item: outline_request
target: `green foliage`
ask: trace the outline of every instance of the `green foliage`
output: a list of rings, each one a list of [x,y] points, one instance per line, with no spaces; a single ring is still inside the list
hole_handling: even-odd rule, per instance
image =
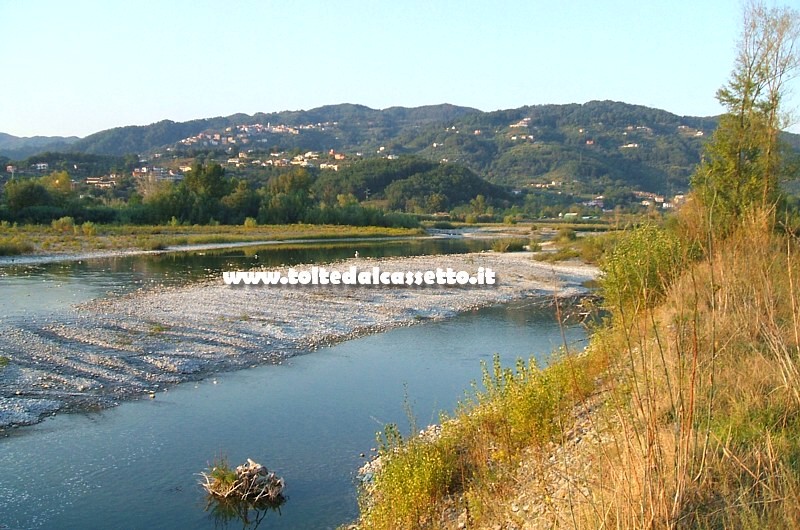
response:
[[[380,491],[381,502],[369,504],[361,507],[366,512],[367,528],[416,528],[435,517],[436,501],[442,498],[450,492],[457,474],[457,456],[445,439],[441,438],[434,443],[430,443],[417,437],[404,442],[395,425],[388,425],[380,439],[382,465],[371,486],[374,491]]]
[[[501,200],[506,198],[505,192],[500,188],[487,182],[465,167],[452,164],[440,164],[423,173],[417,173],[405,179],[392,182],[384,191],[389,208],[414,212],[426,212],[431,213],[446,211],[455,206],[481,197],[481,205],[485,204],[487,196]],[[487,213],[484,205],[476,214]]]
[[[214,461],[210,468],[208,475],[209,479],[214,491],[222,492],[230,490],[235,484],[238,478],[235,468],[232,468],[225,457],[220,457]]]
[[[440,431],[404,439],[395,425],[389,425],[379,437],[381,464],[372,481],[362,492],[360,528],[375,529],[414,528],[439,528],[442,522],[447,520],[456,492],[462,500],[456,501],[460,507],[468,506],[474,517],[479,515],[474,499],[487,495],[494,497],[502,487],[500,483],[513,472],[527,447],[542,448],[559,436],[562,423],[575,403],[592,392],[597,371],[603,367],[588,356],[580,357],[564,356],[555,360],[545,369],[539,369],[531,359],[527,364],[520,359],[514,369],[503,367],[495,354],[491,368],[482,362],[483,390],[478,390],[460,406],[455,419],[442,422]]]
[[[50,195],[45,187],[31,179],[20,180],[12,179],[6,183],[4,188],[5,194],[5,201],[12,213],[19,214],[25,209],[38,206],[45,206],[51,204],[51,200]]]
[[[186,173],[185,178],[182,183],[185,190],[202,198],[210,198],[219,199],[226,194],[230,183],[225,178],[224,169],[217,163],[206,166],[195,164],[190,171]]]
[[[246,217],[242,225],[246,228],[254,228],[258,226],[257,220],[255,218],[251,217]]]
[[[438,164],[416,157],[401,157],[395,160],[380,158],[357,161],[337,172],[331,172],[323,173],[314,185],[314,193],[326,204],[332,204],[338,195],[352,195],[358,199],[363,200],[377,196],[383,196],[385,188],[394,182],[407,179],[415,175],[428,173],[436,168]]]
[[[40,183],[50,192],[52,196],[62,201],[66,200],[72,193],[71,177],[67,171],[57,171],[39,179]]]
[[[686,248],[674,234],[647,223],[620,236],[612,250],[606,254],[601,263],[603,295],[607,306],[614,311],[623,313],[629,310],[636,311],[645,307],[651,307],[661,300],[670,284],[687,262]]]
[[[265,188],[261,190],[263,196],[259,215],[259,222],[278,224],[301,222],[306,212],[313,204],[311,192],[311,178],[307,170],[300,168],[277,176],[270,179]]]
[[[1,355],[0,356],[0,369],[4,368],[9,364],[10,360],[7,356]]]
[[[755,206],[765,210],[775,205],[779,194],[778,182],[797,176],[797,167],[787,164],[786,147],[780,140],[780,131],[786,122],[779,106],[786,93],[786,84],[800,67],[800,56],[797,52],[797,46],[800,42],[800,15],[797,11],[783,7],[768,8],[762,3],[750,3],[745,11],[745,22],[734,69],[727,84],[717,92],[717,98],[728,111],[722,117],[711,141],[705,147],[703,160],[692,178],[692,186],[698,199],[707,211],[714,232],[724,235],[731,232],[747,212],[752,212]]]
[[[604,234],[602,235],[594,235],[580,238],[577,243],[578,250],[581,261],[586,263],[599,264],[606,252],[615,244],[616,238],[616,234]]]

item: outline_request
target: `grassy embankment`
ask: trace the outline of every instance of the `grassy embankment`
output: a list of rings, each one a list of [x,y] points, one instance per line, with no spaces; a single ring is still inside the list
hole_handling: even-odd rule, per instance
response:
[[[74,224],[68,218],[55,221],[49,226],[39,225],[14,226],[4,223],[0,228],[0,255],[10,255],[36,253],[70,253],[103,250],[122,250],[129,249],[160,250],[170,246],[298,239],[329,239],[355,237],[411,236],[423,234],[421,229],[388,228],[380,227],[359,227],[339,225],[308,225],[304,224],[240,226],[177,226],[165,225],[159,226]]]
[[[561,354],[544,370],[522,362],[514,369],[495,366],[486,370],[483,385],[450,419],[443,419],[440,435],[403,439],[392,426],[382,436],[381,467],[361,501],[360,527],[365,528],[745,528],[800,528],[800,245],[795,235],[778,231],[768,215],[751,215],[726,238],[711,237],[700,218],[687,213],[668,229],[647,225],[621,235],[602,259],[604,303],[611,316],[593,335],[586,352]]]

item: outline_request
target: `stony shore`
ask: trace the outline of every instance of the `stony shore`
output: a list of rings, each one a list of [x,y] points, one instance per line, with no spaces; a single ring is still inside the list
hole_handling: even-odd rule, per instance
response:
[[[377,266],[386,271],[422,271],[445,267],[474,272],[480,267],[490,267],[497,272],[497,285],[460,287],[446,286],[410,287],[362,286],[227,286],[221,279],[179,287],[137,291],[126,295],[93,301],[73,307],[59,318],[42,322],[32,321],[2,325],[0,353],[9,363],[0,369],[0,432],[11,426],[31,424],[59,411],[85,410],[112,406],[124,399],[153,395],[175,383],[205,377],[212,373],[265,363],[279,363],[291,356],[356,337],[426,320],[446,318],[467,310],[527,297],[552,295],[573,296],[584,291],[581,285],[598,274],[595,268],[575,263],[547,264],[534,261],[529,253],[479,253],[459,255],[350,260],[329,265],[341,271],[354,264],[362,270]]]

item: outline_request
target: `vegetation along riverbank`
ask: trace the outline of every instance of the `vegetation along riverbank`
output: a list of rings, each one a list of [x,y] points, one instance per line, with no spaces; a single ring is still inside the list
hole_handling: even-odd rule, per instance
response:
[[[368,466],[358,528],[797,528],[800,524],[800,325],[800,225],[782,198],[779,183],[798,171],[777,137],[782,123],[779,105],[786,76],[800,65],[796,47],[800,22],[797,11],[748,4],[742,39],[731,79],[717,94],[727,111],[694,173],[690,201],[663,225],[645,224],[623,233],[601,258],[602,307],[609,313],[584,352],[561,351],[546,368],[520,361],[516,367],[486,366],[482,384],[451,417],[443,418],[440,427],[405,437],[392,425],[379,434],[379,459]]]

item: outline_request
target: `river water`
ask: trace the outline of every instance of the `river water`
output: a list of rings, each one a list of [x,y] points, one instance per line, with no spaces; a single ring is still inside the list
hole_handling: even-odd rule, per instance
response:
[[[355,472],[375,445],[375,435],[386,423],[397,422],[406,433],[409,425],[403,402],[410,404],[420,427],[438,421],[439,412],[453,410],[472,382],[481,378],[481,360],[490,363],[496,352],[506,365],[533,355],[543,361],[562,343],[562,334],[552,312],[534,299],[467,313],[445,321],[428,322],[354,340],[294,358],[281,365],[267,365],[178,385],[152,399],[129,402],[101,412],[59,415],[34,426],[11,430],[11,435],[0,440],[0,528],[335,528],[357,517]],[[149,284],[192,281],[256,259],[271,265],[325,261],[352,256],[353,245],[309,248],[257,249],[125,258],[4,269],[0,284],[0,314],[5,321],[23,318],[55,318],[64,305]],[[251,457],[285,477],[287,501],[278,511],[254,514],[251,524],[210,512],[196,475],[221,455],[235,465]],[[384,255],[460,252],[477,249],[460,242],[359,245],[361,254]],[[582,327],[566,327],[566,340],[574,344],[586,338]]]

